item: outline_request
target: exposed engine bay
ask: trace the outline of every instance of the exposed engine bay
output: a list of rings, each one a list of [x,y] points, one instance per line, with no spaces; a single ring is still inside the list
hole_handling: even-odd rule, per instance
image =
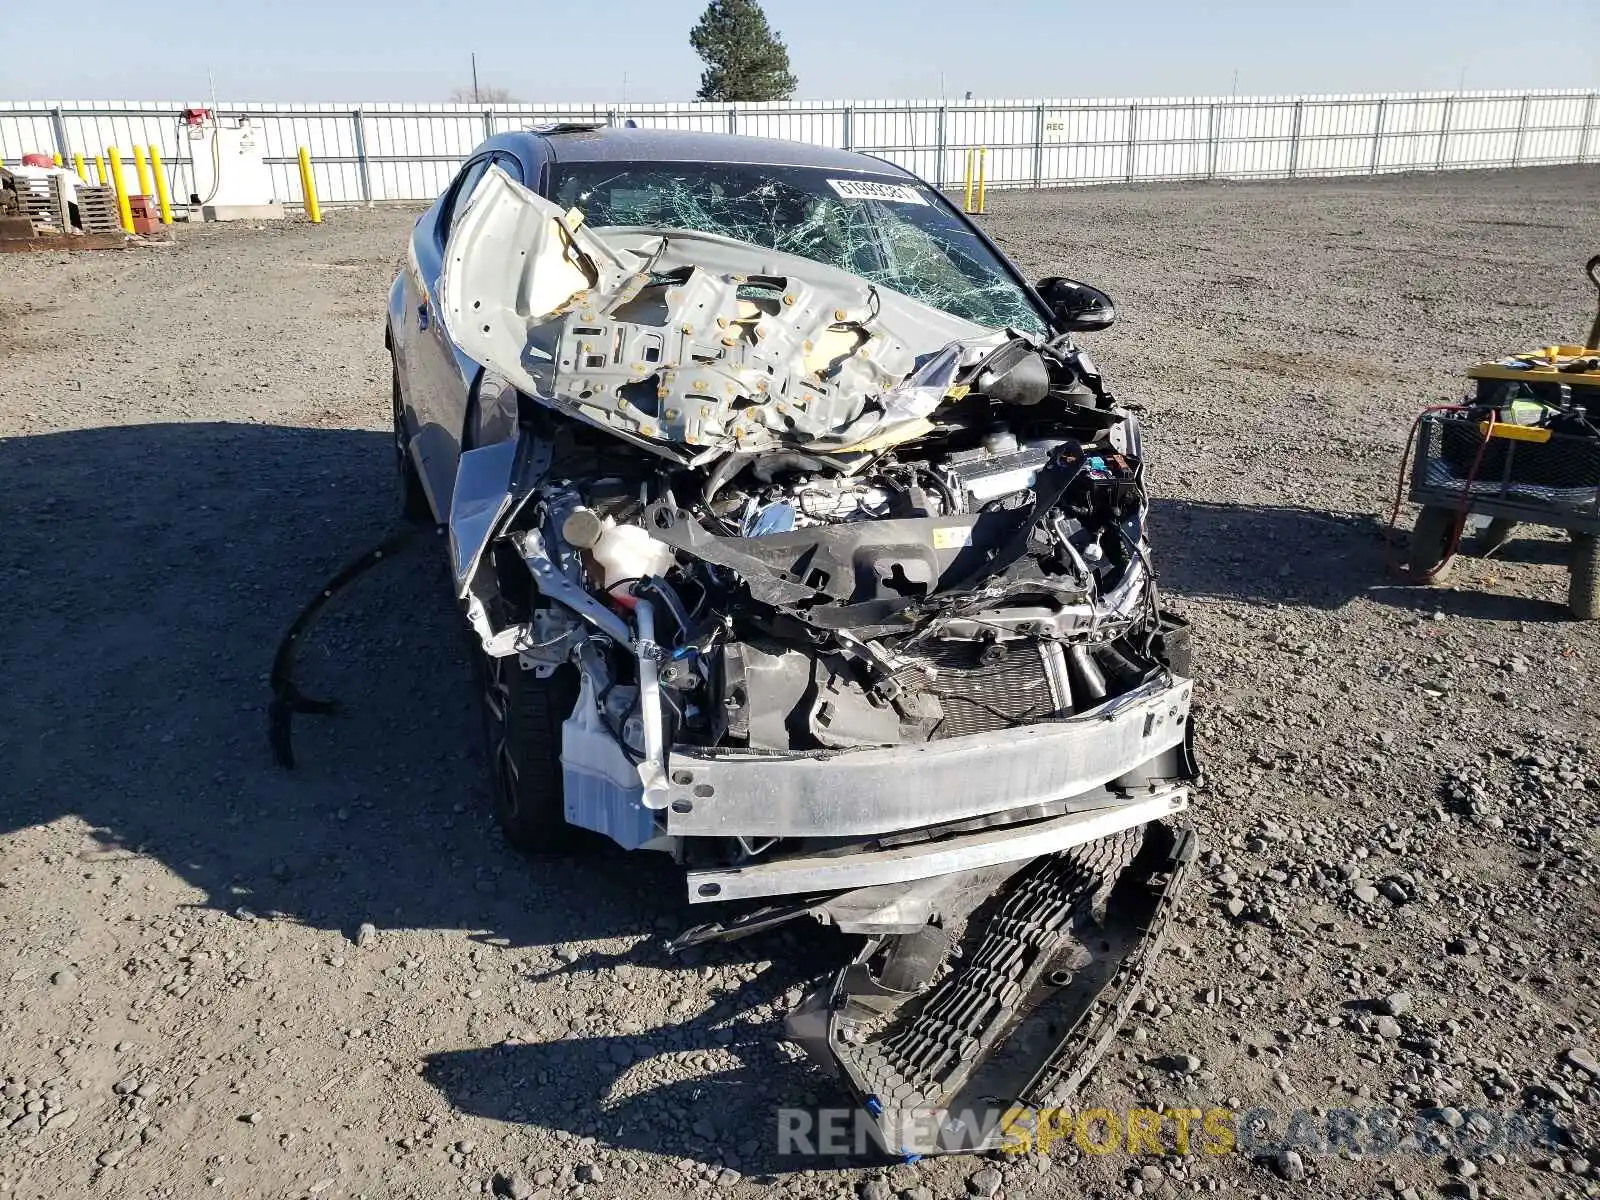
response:
[[[735,935],[806,913],[868,938],[859,957],[797,1018],[795,1032],[874,1102],[891,1149],[978,1149],[982,1131],[912,1128],[911,1111],[951,1109],[958,1094],[1055,1095],[1073,1070],[1017,1071],[1027,1014],[1049,1013],[1051,1062],[1065,1033],[1101,1045],[1155,941],[1149,936],[1191,854],[1188,838],[1160,822],[1187,807],[1191,779],[1187,627],[1161,610],[1145,527],[1148,508],[1139,424],[1069,336],[985,329],[834,268],[709,234],[628,228],[598,232],[492,169],[451,234],[441,289],[451,339],[490,372],[479,391],[478,427],[503,433],[461,454],[449,524],[458,595],[489,659],[562,689],[561,786],[566,821],[632,848],[666,851],[685,865],[689,902],[765,899],[770,907],[691,930],[679,943]]]

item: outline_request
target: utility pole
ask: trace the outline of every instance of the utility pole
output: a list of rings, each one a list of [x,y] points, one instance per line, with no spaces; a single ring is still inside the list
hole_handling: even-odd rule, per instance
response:
[[[476,56],[474,51],[471,55],[471,71],[472,77],[473,99],[474,104],[479,104],[479,92],[478,77],[476,67]]]

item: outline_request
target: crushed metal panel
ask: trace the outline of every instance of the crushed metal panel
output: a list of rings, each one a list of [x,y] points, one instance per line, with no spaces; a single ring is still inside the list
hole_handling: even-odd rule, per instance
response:
[[[824,264],[714,235],[634,230],[595,231],[492,167],[450,233],[441,280],[441,315],[452,338],[468,356],[507,377],[516,387],[558,409],[658,450],[678,446],[714,451],[793,445],[821,448],[846,446],[925,417],[929,403],[911,410],[889,397],[923,357],[955,343],[988,343],[995,334]]]
[[[450,550],[458,598],[467,597],[478,564],[497,524],[512,504],[511,485],[518,443],[513,439],[463,453],[460,457],[448,517]]]

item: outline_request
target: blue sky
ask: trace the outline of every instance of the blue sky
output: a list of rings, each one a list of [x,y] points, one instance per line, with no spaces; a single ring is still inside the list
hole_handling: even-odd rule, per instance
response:
[[[1595,0],[1344,0],[1338,3],[1151,0],[765,0],[769,18],[788,43],[802,98],[930,97],[953,96],[1132,96],[1228,94],[1236,82],[1240,95],[1452,88],[1464,77],[1468,88],[1600,87],[1600,3]],[[204,99],[210,68],[221,100],[430,101],[470,81],[469,53],[477,51],[480,79],[528,101],[622,101],[675,100],[692,98],[700,70],[686,37],[705,0],[607,0],[606,4],[487,0],[450,4],[420,0],[279,0],[240,6],[201,3],[158,10],[120,0],[74,0],[68,38],[60,5],[12,3],[5,21],[9,51],[0,57],[0,99]]]

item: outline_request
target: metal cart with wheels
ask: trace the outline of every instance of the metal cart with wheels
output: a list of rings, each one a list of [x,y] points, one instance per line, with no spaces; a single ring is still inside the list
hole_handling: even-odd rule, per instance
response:
[[[1414,574],[1439,582],[1447,576],[1467,518],[1476,514],[1490,519],[1476,546],[1485,552],[1502,544],[1521,523],[1565,529],[1572,534],[1569,604],[1575,618],[1600,620],[1600,438],[1560,433],[1547,429],[1440,414],[1422,417],[1409,497],[1421,507],[1412,536],[1410,567]]]
[[[1440,581],[1448,575],[1467,517],[1477,515],[1490,519],[1477,547],[1485,554],[1505,542],[1520,522],[1564,529],[1572,535],[1569,605],[1577,619],[1600,619],[1600,315],[1598,311],[1585,346],[1557,345],[1479,365],[1467,373],[1475,382],[1475,397],[1451,412],[1431,412],[1418,419],[1416,453],[1411,472],[1410,500],[1422,507],[1411,537],[1411,574],[1421,580]],[[1600,254],[1587,261],[1584,274],[1600,290]]]

